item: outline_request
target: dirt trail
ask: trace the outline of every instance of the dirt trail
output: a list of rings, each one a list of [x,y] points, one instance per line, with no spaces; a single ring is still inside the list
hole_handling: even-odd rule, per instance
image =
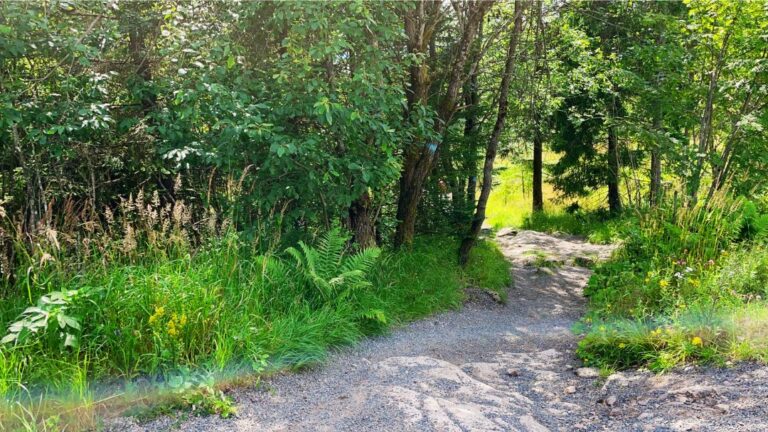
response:
[[[515,285],[510,289],[508,305],[502,306],[484,298],[468,303],[461,311],[444,313],[397,330],[388,336],[372,339],[336,355],[325,365],[303,373],[279,375],[267,383],[268,389],[243,389],[234,394],[239,410],[237,417],[226,421],[215,417],[193,418],[182,421],[166,418],[140,426],[127,419],[114,425],[115,430],[262,431],[604,431],[768,431],[768,367],[747,364],[724,370],[692,367],[660,376],[645,372],[623,372],[607,378],[581,377],[574,372],[581,366],[573,354],[578,339],[569,329],[586,308],[581,292],[591,271],[576,265],[608,257],[611,247],[592,245],[573,238],[526,231],[504,231],[500,232],[496,240],[513,265]],[[532,266],[548,261],[555,262],[552,268]]]

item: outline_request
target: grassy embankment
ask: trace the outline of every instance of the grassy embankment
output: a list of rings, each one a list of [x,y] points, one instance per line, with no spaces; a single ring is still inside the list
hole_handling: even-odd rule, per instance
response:
[[[322,361],[334,347],[352,344],[365,337],[421,317],[462,305],[464,287],[473,286],[503,292],[510,282],[507,262],[493,243],[481,242],[473,253],[466,271],[456,264],[457,240],[445,237],[420,237],[410,250],[352,252],[347,248],[347,237],[335,229],[312,246],[263,251],[261,247],[231,230],[193,250],[179,228],[151,233],[136,230],[118,240],[105,239],[102,248],[68,257],[54,248],[29,257],[29,272],[19,274],[15,288],[8,287],[0,311],[5,342],[0,348],[0,430],[72,430],[97,424],[100,414],[195,405],[196,411],[229,415],[235,409],[221,389],[240,381],[252,382],[265,373],[287,368],[299,368]]]

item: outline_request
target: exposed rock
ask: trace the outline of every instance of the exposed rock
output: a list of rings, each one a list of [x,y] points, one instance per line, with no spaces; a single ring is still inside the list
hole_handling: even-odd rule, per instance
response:
[[[577,392],[577,390],[575,386],[572,385],[565,388],[564,391],[567,394],[573,394]]]
[[[575,373],[578,377],[585,378],[596,378],[600,376],[600,373],[598,369],[594,368],[587,367],[584,367],[576,369]]]
[[[513,229],[507,228],[502,228],[496,233],[496,237],[505,237],[509,236],[510,237],[518,235],[518,231]]]
[[[496,303],[503,304],[503,301],[501,296],[498,292],[486,289],[487,290],[484,290],[486,294],[492,298]]]
[[[715,388],[709,386],[697,385],[686,387],[669,392],[672,395],[678,398],[678,399],[682,397],[690,399],[694,401],[698,401],[703,399],[716,397],[718,394]]]

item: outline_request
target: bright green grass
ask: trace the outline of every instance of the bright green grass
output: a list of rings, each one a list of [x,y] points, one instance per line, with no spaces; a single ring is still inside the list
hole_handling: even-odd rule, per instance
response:
[[[180,370],[198,370],[221,377],[262,372],[265,357],[270,369],[299,368],[323,361],[334,347],[352,344],[368,335],[380,333],[392,327],[439,311],[461,307],[465,287],[472,286],[504,292],[510,282],[509,267],[500,251],[491,243],[479,241],[466,270],[457,265],[457,240],[448,237],[419,237],[411,249],[384,252],[368,276],[372,286],[354,289],[351,296],[336,300],[323,300],[287,257],[256,255],[235,237],[217,242],[195,254],[162,261],[130,265],[94,266],[69,280],[61,289],[92,289],[91,295],[71,306],[66,313],[81,320],[78,348],[62,348],[55,331],[49,336],[31,339],[22,346],[0,348],[0,402],[1,430],[23,427],[46,429],[44,422],[77,427],[93,424],[98,410],[116,413],[136,403],[128,396],[110,399],[119,386],[104,391],[104,382],[118,383],[140,377],[172,376]],[[3,328],[27,306],[21,302],[2,304]],[[227,406],[220,399],[204,399],[212,406]]]
[[[496,168],[498,173],[495,177],[494,185],[488,200],[486,212],[486,223],[497,229],[504,227],[521,227],[527,216],[531,214],[532,202],[531,165],[525,162],[514,162],[502,159],[497,161]],[[545,211],[550,212],[560,210],[561,206],[552,202],[556,195],[551,185],[545,182],[543,189],[545,204]]]
[[[604,205],[605,191],[601,189],[583,198],[561,202],[551,183],[547,182],[545,169],[545,177],[543,186],[544,212],[532,220],[532,173],[530,161],[513,162],[505,159],[501,159],[496,162],[497,173],[492,191],[488,201],[486,213],[487,217],[486,223],[496,229],[507,227],[514,227],[538,230],[548,232],[559,231],[575,234],[592,233],[592,226],[582,227],[583,222],[565,211],[565,207],[573,202],[578,202],[581,209],[586,212],[592,212]],[[557,154],[547,152],[544,156],[544,164],[550,164],[556,162]]]

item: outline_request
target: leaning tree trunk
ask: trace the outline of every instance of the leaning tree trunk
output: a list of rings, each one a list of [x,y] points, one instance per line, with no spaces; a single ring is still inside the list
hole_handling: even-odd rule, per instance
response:
[[[413,242],[418,208],[425,182],[434,162],[439,156],[440,142],[422,142],[418,140],[407,148],[400,180],[400,190],[397,213],[398,224],[394,241],[396,247]],[[485,13],[492,3],[479,1],[467,3],[468,12],[459,43],[448,66],[450,73],[446,90],[438,107],[438,118],[435,124],[435,136],[442,136],[456,111],[459,91],[464,79],[464,72],[469,52],[469,48],[476,35]],[[409,52],[423,55],[427,52],[441,13],[433,11],[432,15],[426,14],[424,2],[419,2],[415,10],[411,11],[406,15],[405,24]],[[411,67],[410,79],[411,85],[408,91],[408,113],[414,112],[418,105],[426,105],[428,101],[429,79],[429,69],[425,62]],[[432,9],[440,10],[441,6],[440,2],[428,2]]]
[[[459,250],[459,262],[463,267],[467,263],[470,252],[478,237],[485,218],[486,207],[492,184],[492,175],[494,163],[496,157],[499,139],[504,128],[508,112],[508,100],[509,88],[515,63],[515,55],[519,37],[522,29],[522,0],[515,0],[515,20],[508,47],[505,65],[499,92],[497,119],[487,145],[483,169],[483,178],[481,190],[476,209],[469,231],[462,240]]]

